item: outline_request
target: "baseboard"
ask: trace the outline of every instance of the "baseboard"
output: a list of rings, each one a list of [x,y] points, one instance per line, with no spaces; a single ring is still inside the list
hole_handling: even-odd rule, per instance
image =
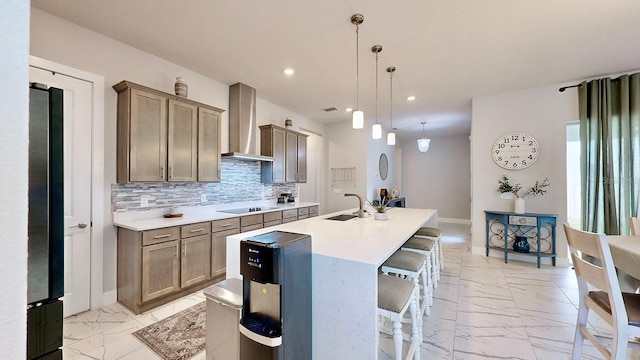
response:
[[[439,218],[438,221],[440,222],[447,223],[451,223],[462,224],[471,225],[471,220],[469,219],[464,219],[446,218]]]
[[[102,306],[106,306],[115,304],[117,301],[117,290],[114,290],[103,293],[103,302]]]

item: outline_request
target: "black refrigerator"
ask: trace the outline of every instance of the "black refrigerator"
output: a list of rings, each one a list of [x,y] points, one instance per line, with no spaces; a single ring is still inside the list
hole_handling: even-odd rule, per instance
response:
[[[28,255],[27,316],[27,359],[38,359],[45,360],[62,359],[63,316],[62,297],[64,293],[64,248],[63,139],[63,90],[34,83],[30,85],[29,128]]]

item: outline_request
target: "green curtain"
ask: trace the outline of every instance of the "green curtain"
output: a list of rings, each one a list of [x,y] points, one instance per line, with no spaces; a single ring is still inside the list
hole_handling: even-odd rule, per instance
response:
[[[629,234],[628,217],[637,216],[640,202],[640,122],[640,73],[625,75],[615,79],[605,78],[582,83],[579,89],[579,110],[581,139],[582,205],[582,228],[587,231],[603,233],[611,235]]]

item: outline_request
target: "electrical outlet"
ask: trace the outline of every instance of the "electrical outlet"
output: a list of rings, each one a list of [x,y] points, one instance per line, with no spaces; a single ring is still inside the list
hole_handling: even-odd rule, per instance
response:
[[[141,196],[140,201],[140,207],[149,207],[149,196]]]
[[[338,194],[342,193],[342,190],[339,188],[334,188],[333,191],[334,194]]]
[[[208,197],[207,194],[201,194],[201,202],[203,203],[208,201]]]

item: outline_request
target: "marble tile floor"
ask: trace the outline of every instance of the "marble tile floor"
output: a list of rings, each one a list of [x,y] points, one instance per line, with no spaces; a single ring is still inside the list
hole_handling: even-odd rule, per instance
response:
[[[511,261],[506,265],[501,258],[472,255],[470,229],[468,225],[440,223],[443,234],[443,249],[445,264],[438,289],[434,292],[434,303],[431,316],[424,318],[423,343],[421,349],[421,359],[473,360],[483,359],[563,360],[570,359],[577,313],[577,284],[572,269],[545,265],[537,269],[535,263]],[[205,300],[201,290],[193,294],[140,315],[135,315],[117,304],[64,319],[64,360],[91,359],[155,360],[161,358],[130,334],[141,328]],[[598,351],[586,341],[582,359],[602,359]],[[607,332],[608,324],[596,321],[590,324],[602,334]],[[628,350],[627,359],[640,359],[640,352]],[[381,339],[382,350],[390,350],[386,339]],[[205,360],[205,351],[191,359]],[[385,360],[392,359],[381,351],[379,358]]]

